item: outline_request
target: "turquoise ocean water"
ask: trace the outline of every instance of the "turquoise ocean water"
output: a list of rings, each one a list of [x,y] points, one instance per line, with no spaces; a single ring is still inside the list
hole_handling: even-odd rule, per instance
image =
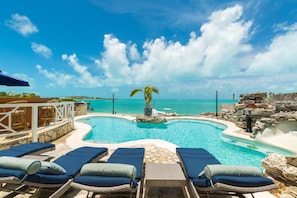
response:
[[[159,111],[164,111],[164,108],[170,108],[172,113],[174,112],[180,115],[196,115],[205,112],[216,112],[216,100],[212,99],[208,100],[204,99],[180,100],[176,99],[160,99],[151,101],[151,107]],[[114,102],[114,110],[116,113],[127,114],[143,114],[145,105],[144,99],[116,99]],[[112,100],[84,100],[82,101],[90,103],[89,107],[91,108],[90,112],[97,112],[112,113],[113,105]],[[218,100],[217,108],[219,113],[221,103],[222,104],[231,104],[234,102],[231,100]]]

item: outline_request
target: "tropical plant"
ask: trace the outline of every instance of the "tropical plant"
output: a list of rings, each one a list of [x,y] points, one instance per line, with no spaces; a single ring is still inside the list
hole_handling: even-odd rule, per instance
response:
[[[273,92],[269,92],[269,98],[273,98],[274,94]]]
[[[155,87],[147,86],[143,89],[135,89],[131,91],[130,96],[131,97],[135,96],[136,95],[140,92],[143,92],[144,96],[144,99],[146,103],[146,108],[150,108],[150,103],[152,100],[152,94],[154,93],[159,94],[159,90]]]
[[[25,92],[21,94],[20,93],[8,92],[9,93],[5,92],[0,92],[0,97],[5,98],[5,97],[14,98],[40,98],[40,96],[35,94],[36,93],[29,93]]]

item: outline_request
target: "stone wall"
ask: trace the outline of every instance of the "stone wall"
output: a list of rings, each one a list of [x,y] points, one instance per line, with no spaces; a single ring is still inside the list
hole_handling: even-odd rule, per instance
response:
[[[267,97],[267,93],[265,92],[256,92],[258,93],[245,94],[241,94],[239,97],[239,102],[237,103],[242,104],[244,104],[248,106],[248,105],[253,104],[265,104],[265,101]]]
[[[248,118],[251,122],[253,136],[263,132],[265,128],[270,127],[275,127],[279,122],[286,121],[297,121],[297,93],[281,94],[275,94],[277,95],[270,94],[267,97],[267,93],[263,92],[257,92],[259,93],[243,94],[240,95],[238,103],[233,105],[222,105],[220,115],[221,119],[227,120],[232,122],[236,124],[237,126],[246,130],[248,129]]]
[[[38,141],[41,142],[50,142],[54,141],[63,136],[69,133],[73,130],[71,122],[67,122],[67,123],[62,124],[59,126],[52,129],[47,130],[38,134]]]
[[[289,94],[278,94],[273,96],[273,100],[272,101],[275,105],[275,111],[278,112],[284,112],[297,111],[297,93],[291,93]]]
[[[75,102],[75,116],[82,115],[86,115],[87,113],[88,107],[88,103],[84,102]]]
[[[241,128],[245,129],[246,131],[247,127],[247,120],[249,116],[251,118],[252,126],[255,124],[256,120],[260,118],[264,114],[269,116],[272,114],[272,110],[269,107],[265,102],[267,95],[266,93],[258,92],[260,93],[244,94],[240,94],[238,103],[230,105],[225,105],[221,106],[221,110],[220,115],[221,118],[232,122],[234,123]]]
[[[272,99],[275,101],[293,101],[297,102],[297,93],[289,93],[285,94],[277,94],[273,95]]]
[[[44,131],[38,133],[38,142],[51,142],[69,133],[73,130],[71,122],[67,122],[60,125],[57,125],[57,127],[51,129],[47,129]],[[30,142],[32,142],[32,137],[30,136],[24,136],[26,137],[15,138],[17,139],[12,139],[8,141],[2,141],[0,146],[0,150],[7,149],[14,146]]]

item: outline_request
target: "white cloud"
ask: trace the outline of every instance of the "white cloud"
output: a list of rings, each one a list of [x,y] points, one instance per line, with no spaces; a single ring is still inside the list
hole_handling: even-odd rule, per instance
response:
[[[111,34],[105,34],[103,43],[105,51],[101,53],[101,59],[96,59],[94,62],[102,73],[93,76],[88,70],[88,66],[80,65],[79,61],[76,54],[70,55],[63,55],[61,58],[69,63],[77,74],[75,82],[87,87],[106,86],[112,87],[171,82],[179,81],[183,82],[188,80],[197,81],[203,79],[221,77],[236,76],[242,69],[239,64],[241,63],[245,53],[249,53],[252,47],[247,43],[249,36],[249,30],[251,26],[251,22],[241,20],[242,10],[241,6],[237,5],[233,7],[215,12],[210,16],[208,21],[201,26],[201,33],[191,32],[188,43],[184,45],[179,42],[168,41],[165,37],[158,38],[146,41],[142,47],[143,52],[139,52],[136,45],[132,42],[124,43]],[[103,78],[98,77],[103,75]],[[72,76],[71,80],[75,79]]]
[[[130,59],[133,61],[139,61],[140,59],[140,55],[138,51],[137,46],[136,44],[132,44],[129,48],[128,50]]]
[[[83,87],[89,87],[93,88],[94,87],[98,87],[102,86],[102,79],[99,78],[101,77],[96,76],[92,76],[92,74],[88,71],[88,67],[83,65],[80,65],[79,61],[75,53],[69,56],[65,54],[61,56],[63,60],[68,62],[69,65],[73,67],[74,71],[79,75],[72,78],[76,79],[75,80],[73,83],[76,85],[74,86]]]
[[[81,65],[76,54],[61,56],[75,72],[72,76],[55,72],[50,72],[39,67],[42,73],[59,84],[72,84],[83,87],[94,87],[107,86],[111,88],[115,87],[122,91],[122,87],[133,87],[151,84],[160,88],[164,95],[169,94],[173,95],[183,93],[199,96],[199,92],[205,96],[213,97],[216,89],[222,92],[229,93],[231,98],[233,93],[243,93],[259,91],[286,92],[294,91],[292,87],[296,86],[295,80],[297,65],[297,23],[290,26],[279,25],[283,31],[276,36],[268,47],[263,46],[266,50],[260,53],[253,51],[253,47],[248,41],[253,35],[252,20],[248,21],[242,19],[243,7],[238,5],[213,12],[205,23],[201,25],[200,32],[191,32],[187,44],[168,40],[164,37],[148,40],[139,48],[132,42],[124,43],[111,34],[106,34],[103,41],[104,49],[99,58],[94,59],[94,64],[98,66],[98,73],[91,73],[89,65]]]
[[[38,71],[42,74],[47,78],[51,80],[51,83],[47,86],[54,87],[58,86],[65,87],[70,84],[74,85],[72,84],[76,81],[75,76],[63,73],[56,71],[48,71],[48,70],[43,68],[41,65],[37,65],[36,67]]]
[[[102,54],[102,58],[99,65],[98,66],[104,71],[104,75],[106,78],[107,83],[111,86],[116,86],[121,84],[124,82],[127,84],[131,83],[130,82],[131,69],[129,66],[129,62],[127,58],[127,45],[123,43],[122,43],[116,38],[109,34],[108,34],[104,36],[104,40],[103,45],[104,43],[105,50]]]
[[[48,59],[52,56],[52,52],[51,49],[44,45],[33,42],[32,41],[31,46],[32,50],[36,53]]]
[[[273,74],[297,72],[297,47],[296,49],[297,43],[297,23],[290,26],[283,27],[281,28],[287,32],[279,35],[274,38],[266,51],[256,54],[254,59],[247,71],[247,74],[254,75],[271,75]]]
[[[13,14],[11,18],[11,19],[6,21],[6,25],[10,28],[16,31],[24,36],[26,36],[30,34],[35,33],[39,31],[36,25],[33,24],[27,16],[23,16],[18,14]]]
[[[106,76],[108,82],[122,84],[123,82],[127,84],[144,84],[150,82],[165,82],[179,80],[183,80],[205,78],[218,76],[219,77],[230,76],[235,75],[241,71],[241,67],[237,66],[240,63],[242,54],[250,52],[251,46],[246,43],[249,36],[248,34],[251,22],[245,22],[239,19],[242,14],[242,7],[238,5],[234,7],[219,11],[212,14],[208,22],[202,25],[201,30],[201,36],[197,36],[196,32],[192,32],[187,44],[183,45],[179,42],[168,41],[163,37],[148,41],[143,44],[143,51],[141,56],[133,44],[128,45],[120,42],[117,38],[108,34],[104,36],[104,43],[105,51],[102,55],[102,60],[98,61]],[[133,62],[134,59],[131,58],[131,49],[131,45],[136,55],[137,59],[141,58],[140,62]],[[129,54],[132,61],[129,62]],[[226,70],[232,71],[226,74]]]

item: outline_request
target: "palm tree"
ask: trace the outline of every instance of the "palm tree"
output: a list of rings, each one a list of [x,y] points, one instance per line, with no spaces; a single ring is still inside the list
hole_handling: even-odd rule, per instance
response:
[[[145,110],[144,114],[148,116],[151,116],[152,114],[152,108],[150,107],[150,103],[152,99],[152,94],[154,93],[159,94],[159,90],[156,87],[146,86],[143,91],[143,89],[135,89],[131,91],[130,96],[131,97],[135,96],[137,93],[142,92],[143,92],[145,101],[146,102],[146,106],[144,112]]]

